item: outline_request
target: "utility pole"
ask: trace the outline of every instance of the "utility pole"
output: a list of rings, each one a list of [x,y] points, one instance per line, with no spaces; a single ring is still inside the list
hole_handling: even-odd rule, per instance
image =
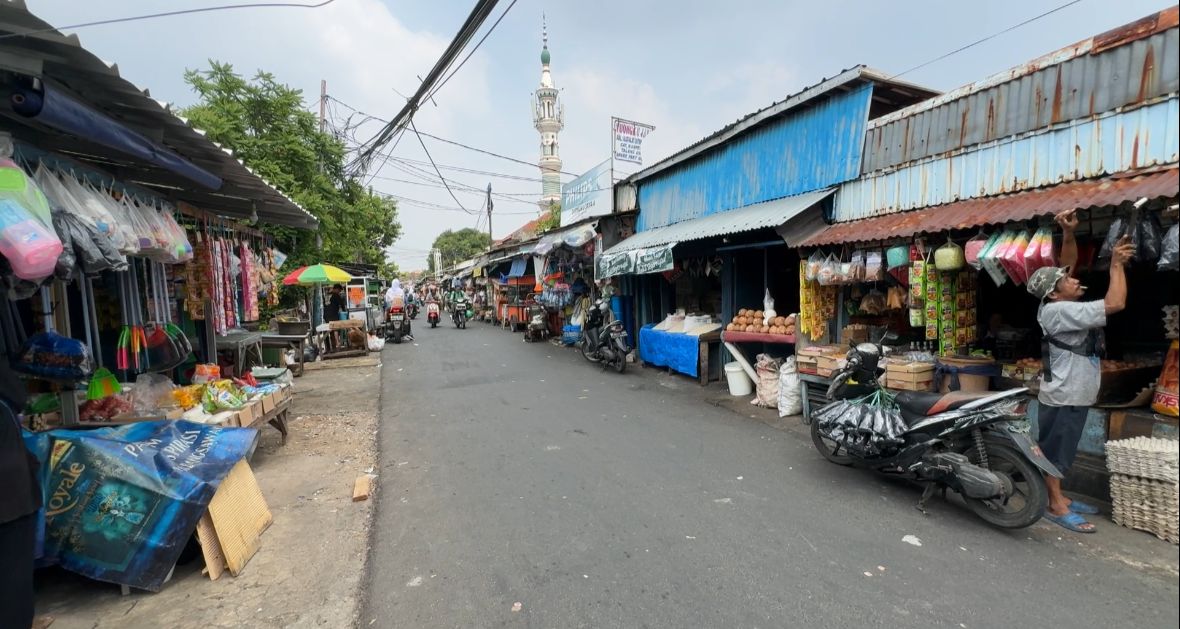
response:
[[[327,95],[326,79],[321,79],[321,87],[319,107],[319,130],[322,134],[325,130],[326,108]]]
[[[492,223],[493,201],[491,196],[492,190],[492,186],[489,181],[487,188],[487,198],[486,203],[487,209],[488,225],[489,249],[494,241]]]

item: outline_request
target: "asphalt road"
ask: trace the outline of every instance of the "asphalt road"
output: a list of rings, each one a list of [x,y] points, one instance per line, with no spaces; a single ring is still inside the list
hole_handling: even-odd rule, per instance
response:
[[[645,627],[658,628],[817,627],[1177,627],[1177,578],[1081,548],[1092,539],[1040,527],[1016,532],[993,530],[954,504],[934,501],[929,517],[915,511],[916,489],[823,461],[801,433],[781,430],[705,402],[700,388],[686,380],[635,367],[622,376],[587,364],[574,352],[543,344],[524,344],[519,336],[478,323],[463,331],[446,325],[434,330],[416,324],[417,343],[385,348],[378,491],[366,597],[359,627]],[[1146,548],[1175,557],[1176,547],[1150,539]],[[902,540],[914,535],[921,546]]]

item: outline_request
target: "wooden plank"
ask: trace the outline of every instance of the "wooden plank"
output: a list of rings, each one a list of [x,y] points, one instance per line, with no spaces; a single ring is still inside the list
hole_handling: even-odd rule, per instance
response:
[[[373,482],[376,476],[371,474],[364,474],[357,477],[354,483],[352,502],[358,502],[367,500],[371,494],[373,489]]]
[[[197,527],[197,536],[205,562],[205,571],[211,580],[217,581],[227,568],[226,559],[222,553],[220,543],[210,515],[207,511],[199,521]]]
[[[237,577],[260,547],[260,536],[273,521],[273,517],[268,507],[249,464],[244,460],[237,463],[218,488],[209,505],[209,513],[230,573]]]

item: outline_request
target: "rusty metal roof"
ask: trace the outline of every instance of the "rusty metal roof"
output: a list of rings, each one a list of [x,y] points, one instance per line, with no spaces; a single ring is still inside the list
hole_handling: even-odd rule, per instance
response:
[[[1085,119],[1125,106],[1140,105],[1176,92],[1180,85],[1176,51],[1180,43],[1180,10],[1175,6],[1094,36],[992,76],[870,121],[866,134],[862,173],[870,173],[983,143],[1072,120]]]
[[[1172,198],[1180,195],[1180,168],[1167,169],[1137,174],[1125,174],[1069,183],[1013,194],[967,200],[912,211],[895,213],[868,219],[835,224],[802,243],[803,247],[856,242],[872,242],[908,238],[921,233],[936,233],[1025,220],[1073,209],[1083,209],[1116,205],[1141,198]]]

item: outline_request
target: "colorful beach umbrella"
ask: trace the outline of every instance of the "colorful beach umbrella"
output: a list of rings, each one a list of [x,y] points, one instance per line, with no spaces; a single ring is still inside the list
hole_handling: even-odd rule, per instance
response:
[[[334,283],[342,283],[350,281],[352,277],[349,273],[337,267],[327,264],[317,264],[298,268],[285,276],[283,280],[283,285],[314,285]]]

